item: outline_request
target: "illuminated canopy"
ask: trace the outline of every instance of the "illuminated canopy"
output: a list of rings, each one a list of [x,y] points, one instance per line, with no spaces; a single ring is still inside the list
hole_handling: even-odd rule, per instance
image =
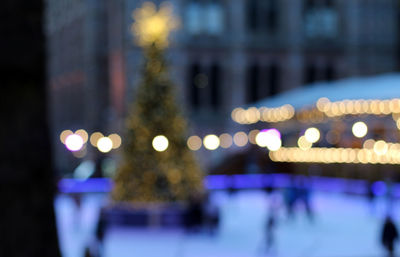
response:
[[[372,77],[354,78],[343,79],[333,82],[320,82],[308,85],[282,93],[274,97],[272,97],[256,102],[253,106],[258,108],[262,107],[273,108],[282,106],[288,104],[292,105],[296,109],[314,105],[321,97],[328,97],[330,101],[339,101],[347,99],[385,99],[400,98],[400,92],[399,88],[400,82],[400,73],[392,73]]]

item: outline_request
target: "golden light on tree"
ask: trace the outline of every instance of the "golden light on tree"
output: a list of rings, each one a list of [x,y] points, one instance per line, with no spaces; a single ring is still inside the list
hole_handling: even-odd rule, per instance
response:
[[[173,16],[172,6],[171,4],[164,2],[161,6],[158,11],[154,3],[150,2],[145,2],[142,6],[134,11],[132,16],[135,21],[131,28],[132,33],[136,36],[137,42],[140,46],[145,47],[155,44],[159,48],[164,48],[168,46],[168,37],[171,31],[177,29],[179,24],[177,18]]]
[[[130,29],[139,46],[143,47],[143,60],[134,99],[126,119],[124,137],[124,145],[121,159],[114,177],[115,185],[111,194],[114,201],[153,203],[164,202],[187,201],[196,193],[201,193],[203,189],[203,173],[198,165],[195,157],[189,148],[196,149],[202,146],[195,138],[187,139],[187,122],[183,115],[181,105],[176,102],[176,86],[170,78],[170,73],[164,55],[164,48],[168,46],[168,37],[171,31],[177,27],[178,23],[172,12],[172,6],[163,3],[158,10],[152,2],[145,2],[142,7],[133,12],[134,22]],[[157,151],[166,151],[161,154]]]

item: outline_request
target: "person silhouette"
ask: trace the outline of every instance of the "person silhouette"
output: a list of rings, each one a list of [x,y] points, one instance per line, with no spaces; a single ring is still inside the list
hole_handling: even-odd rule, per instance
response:
[[[393,221],[390,216],[387,216],[383,225],[382,231],[381,234],[381,242],[384,247],[387,251],[389,257],[393,257],[394,255],[394,241],[398,239],[398,231]]]

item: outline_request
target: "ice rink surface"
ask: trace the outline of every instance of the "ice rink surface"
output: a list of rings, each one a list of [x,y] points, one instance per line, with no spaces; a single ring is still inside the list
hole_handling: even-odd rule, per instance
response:
[[[230,195],[223,191],[212,192],[212,201],[220,207],[221,220],[219,229],[216,235],[212,236],[205,232],[189,234],[177,229],[140,229],[128,227],[114,227],[107,231],[104,244],[104,257],[260,257],[264,256],[289,257],[380,257],[385,255],[380,243],[380,233],[384,218],[388,210],[388,201],[385,197],[376,198],[373,207],[364,196],[359,196],[334,193],[312,192],[312,204],[314,212],[314,219],[310,220],[300,204],[293,219],[288,219],[283,205],[279,204],[278,217],[275,234],[275,244],[270,251],[266,252],[266,220],[268,215],[271,196],[262,191],[252,190],[246,190]],[[59,195],[55,202],[58,229],[61,248],[64,257],[83,257],[84,248],[88,246],[94,247],[94,233],[98,218],[99,207],[106,202],[106,194],[87,194],[83,199],[79,210],[71,197],[67,195]],[[391,204],[391,214],[400,230],[400,210],[396,201]],[[275,192],[275,199],[280,199],[280,192]],[[400,250],[400,242],[397,242],[398,250]]]

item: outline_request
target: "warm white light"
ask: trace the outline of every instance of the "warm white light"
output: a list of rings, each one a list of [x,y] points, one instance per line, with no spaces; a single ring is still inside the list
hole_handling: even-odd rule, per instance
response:
[[[81,136],[80,136],[76,134],[74,134],[67,136],[67,138],[65,140],[65,144],[68,150],[73,151],[78,151],[81,149],[82,149],[84,142]]]
[[[379,155],[383,155],[387,153],[388,149],[388,145],[385,141],[381,140],[380,140],[376,142],[375,143],[373,149],[376,154]]]
[[[153,138],[152,145],[155,150],[159,152],[165,151],[168,147],[169,146],[169,142],[167,138],[166,137],[162,135],[159,135]]]
[[[300,149],[305,150],[310,149],[312,147],[312,143],[308,141],[305,137],[306,136],[301,136],[298,140],[298,142],[297,142]]]
[[[306,140],[312,143],[313,143],[317,142],[320,138],[320,133],[318,129],[313,127],[312,128],[308,128],[305,132],[304,137],[305,135]]]
[[[271,151],[276,151],[280,149],[282,145],[281,139],[278,137],[271,137],[271,139],[269,140],[267,144],[267,148]]]
[[[108,137],[112,142],[112,148],[115,149],[119,148],[121,145],[122,141],[121,137],[117,134],[114,133],[114,134],[109,135]]]
[[[263,147],[267,147],[270,151],[274,151],[278,150],[281,146],[282,144],[279,131],[275,129],[267,129],[269,130],[264,130],[259,132],[257,135],[255,140],[258,146]]]
[[[203,143],[206,149],[210,150],[214,150],[218,148],[220,144],[220,142],[219,138],[215,135],[208,135],[203,139]]]
[[[368,128],[366,124],[363,122],[360,121],[355,123],[354,124],[352,127],[352,131],[354,135],[355,136],[359,138],[360,138],[364,137],[367,133],[368,132]]]
[[[146,1],[141,8],[136,9],[133,14],[135,21],[131,28],[132,33],[137,37],[138,45],[145,47],[151,46],[149,45],[154,44],[159,48],[163,48],[168,46],[168,37],[171,31],[177,29],[179,24],[177,18],[173,14],[172,6],[168,4],[161,5],[158,11],[154,3]]]
[[[83,139],[84,143],[86,143],[88,139],[88,134],[84,129],[80,129],[76,131],[75,130],[75,134],[79,135]]]
[[[200,149],[202,145],[202,141],[200,137],[196,136],[192,136],[188,138],[187,143],[188,146],[190,150],[195,151],[199,150]]]
[[[65,143],[65,141],[68,136],[73,134],[74,133],[70,130],[65,130],[61,132],[60,136],[60,140],[64,145]]]
[[[105,153],[109,152],[113,148],[113,144],[111,139],[107,137],[101,137],[97,142],[97,147],[101,152]]]
[[[261,147],[266,147],[268,143],[269,136],[267,132],[268,131],[262,131],[258,133],[255,139],[257,145]]]
[[[100,138],[104,137],[104,135],[100,132],[94,132],[90,137],[90,143],[95,147],[97,147],[97,143]]]

